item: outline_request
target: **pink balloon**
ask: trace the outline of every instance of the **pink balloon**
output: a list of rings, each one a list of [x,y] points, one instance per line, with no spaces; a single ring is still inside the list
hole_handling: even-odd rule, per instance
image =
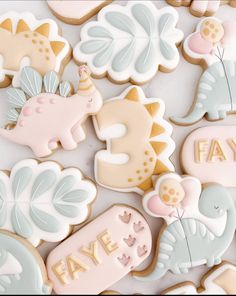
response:
[[[170,215],[174,210],[174,208],[165,204],[161,201],[161,198],[157,195],[153,195],[155,196],[151,196],[147,203],[147,207],[151,213],[155,215],[156,216],[162,217],[165,216],[170,216]]]
[[[202,38],[201,34],[198,32],[197,32],[190,37],[189,42],[189,47],[191,50],[192,51],[199,54],[210,54],[213,48],[213,44],[210,42]]]

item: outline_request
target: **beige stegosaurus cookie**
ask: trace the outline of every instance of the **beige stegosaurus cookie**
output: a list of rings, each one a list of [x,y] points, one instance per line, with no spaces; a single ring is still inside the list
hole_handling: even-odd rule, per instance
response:
[[[42,75],[51,70],[58,72],[62,72],[64,66],[69,62],[71,50],[69,44],[66,39],[62,38],[59,34],[59,29],[56,23],[50,19],[37,20],[32,13],[22,13],[10,12],[0,16],[0,86],[1,87],[5,87],[10,84],[12,78],[13,79],[12,83],[14,87],[19,87],[19,77],[21,70],[24,66],[32,66]]]
[[[236,0],[166,0],[168,4],[179,7],[180,6],[189,6],[190,8],[190,12],[195,16],[199,17],[206,16],[210,16],[216,13],[220,6],[220,5],[224,4],[228,4],[232,6],[232,7],[236,7]]]
[[[115,190],[123,192],[136,192],[140,194],[152,187],[152,176],[169,171],[174,171],[174,168],[169,158],[175,148],[175,144],[171,138],[172,128],[170,124],[163,119],[164,111],[164,103],[161,99],[151,98],[146,98],[142,89],[137,86],[130,86],[119,96],[111,99],[105,102],[103,106],[94,118],[94,124],[97,135],[102,141],[106,141],[108,149],[99,151],[95,156],[95,180],[102,186]]]

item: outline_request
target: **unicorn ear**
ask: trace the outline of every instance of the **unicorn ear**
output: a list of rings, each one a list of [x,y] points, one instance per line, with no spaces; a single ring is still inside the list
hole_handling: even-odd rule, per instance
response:
[[[9,18],[5,20],[0,24],[0,28],[1,28],[10,32],[12,32],[12,22],[10,18]]]
[[[157,217],[166,217],[170,215],[173,211],[173,208],[170,206],[164,204],[161,200],[160,196],[155,193],[155,191],[146,195],[143,200],[143,206],[146,212],[152,216]]]
[[[185,177],[181,183],[181,184],[185,192],[185,196],[181,203],[183,207],[189,206],[195,203],[199,203],[198,202],[201,192],[201,184],[199,180],[195,178],[191,177]]]

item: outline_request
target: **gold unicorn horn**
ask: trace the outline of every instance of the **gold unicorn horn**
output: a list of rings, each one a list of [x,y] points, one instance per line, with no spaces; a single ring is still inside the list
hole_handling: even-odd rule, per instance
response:
[[[78,87],[78,91],[77,92],[78,94],[83,96],[87,96],[91,94],[96,90],[94,85],[92,81],[91,80],[90,75],[91,73],[89,69],[86,65],[83,65],[79,67],[79,71],[80,79]]]

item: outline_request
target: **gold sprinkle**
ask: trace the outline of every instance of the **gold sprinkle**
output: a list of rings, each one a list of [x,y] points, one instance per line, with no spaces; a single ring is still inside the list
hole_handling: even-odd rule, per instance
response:
[[[150,169],[145,169],[144,171],[146,174],[149,170]]]
[[[36,37],[37,35],[36,31],[35,33],[34,31],[33,36]]]
[[[42,41],[39,42],[41,46],[42,45],[45,43]]]
[[[48,60],[51,58],[48,56],[45,57],[47,61]]]
[[[45,51],[47,54],[49,52],[49,48],[46,48]]]
[[[151,162],[153,162],[154,158],[153,160],[153,157],[150,157],[149,160]]]
[[[147,162],[144,162],[143,165],[146,166],[147,166]]]
[[[142,180],[143,178],[141,176],[137,179],[139,180]]]
[[[34,39],[32,39],[32,43],[35,44],[38,42]]]
[[[142,172],[139,170],[137,170],[136,173],[139,174]]]
[[[26,38],[29,38],[29,34],[24,34],[25,39]]]
[[[145,151],[145,155],[149,155],[149,151]]]
[[[132,182],[134,180],[132,178],[128,178],[128,182]]]

